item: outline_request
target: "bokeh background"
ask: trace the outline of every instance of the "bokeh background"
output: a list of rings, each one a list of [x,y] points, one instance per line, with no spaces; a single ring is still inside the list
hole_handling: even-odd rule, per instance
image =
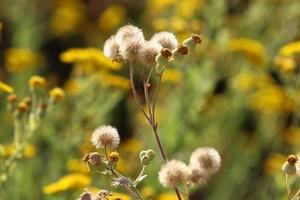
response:
[[[105,40],[121,26],[130,23],[143,29],[146,38],[150,39],[154,33],[163,30],[172,31],[181,42],[195,32],[203,36],[203,42],[180,67],[170,67],[165,71],[157,109],[160,135],[170,157],[181,159],[188,162],[191,151],[200,146],[212,146],[221,152],[223,161],[221,171],[207,184],[193,189],[191,200],[268,199],[286,199],[286,192],[284,175],[281,171],[281,166],[289,153],[297,153],[300,146],[300,131],[299,127],[300,107],[299,75],[300,59],[300,0],[294,0],[98,0],[0,0],[0,7],[0,80],[11,85],[20,96],[26,96],[29,90],[27,83],[30,77],[36,74],[46,77],[48,88],[58,85],[66,90],[66,99],[54,107],[54,111],[47,115],[25,149],[24,156],[19,162],[0,191],[1,200],[57,200],[76,199],[86,186],[92,189],[101,188],[111,189],[109,181],[97,174],[89,172],[80,158],[93,149],[89,138],[95,128],[104,124],[111,124],[117,127],[122,137],[118,167],[120,171],[134,177],[140,169],[138,154],[142,149],[153,148],[158,152],[151,130],[136,105],[130,89],[128,66],[112,62],[103,56],[102,47]],[[147,170],[148,176],[140,189],[147,199],[169,200],[176,199],[172,190],[165,189],[158,184],[157,173],[162,162],[158,156]],[[13,151],[11,146],[13,127],[12,116],[6,109],[6,93],[0,91],[0,142],[4,150],[1,159],[6,159]],[[128,200],[123,191],[113,190],[120,193],[120,199]],[[293,181],[295,186],[299,185],[297,178]]]

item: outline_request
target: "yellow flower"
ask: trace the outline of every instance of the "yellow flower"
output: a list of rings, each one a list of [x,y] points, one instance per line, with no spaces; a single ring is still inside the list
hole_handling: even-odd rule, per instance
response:
[[[111,197],[110,195],[108,198],[110,200],[131,200],[131,198],[127,195],[120,193],[113,193]]]
[[[69,79],[66,83],[65,82],[64,89],[67,91],[68,95],[76,95],[80,93],[81,89],[80,85],[78,81],[73,79]]]
[[[126,16],[126,12],[125,7],[119,4],[113,4],[105,10],[103,12],[99,17],[98,20],[99,27],[103,30],[108,31],[108,32],[113,30],[120,25],[125,18]]]
[[[236,52],[240,52],[244,54],[249,60],[258,65],[262,65],[265,63],[267,55],[266,56],[266,51],[262,44],[255,40],[250,39],[246,38],[238,38],[236,39],[232,39],[229,43],[228,47],[230,51]]]
[[[51,90],[49,92],[50,97],[52,97],[56,103],[57,100],[58,101],[63,100],[65,97],[65,93],[63,89],[58,87],[56,87]]]
[[[8,71],[12,73],[17,73],[37,66],[42,64],[43,63],[43,59],[42,55],[38,54],[27,48],[10,48],[5,51],[4,56],[5,62],[5,66]]]
[[[61,1],[56,9],[54,9],[54,12],[50,19],[50,27],[54,35],[61,36],[75,32],[78,30],[78,26],[85,20],[84,11],[84,6],[80,1],[72,0],[64,0],[66,1]]]
[[[73,174],[69,174],[62,177],[57,181],[43,187],[43,192],[46,194],[51,194],[60,192],[68,190],[73,189],[83,188],[89,186],[91,183],[91,179],[89,176],[79,173],[71,173]]]
[[[177,200],[178,199],[176,194],[174,193],[163,193],[159,195],[157,199],[158,200]],[[181,195],[182,199],[186,199],[182,196],[184,195]]]
[[[275,65],[276,65],[281,72],[286,73],[290,73],[295,71],[296,69],[296,62],[294,58],[290,56],[277,56],[274,60]]]
[[[92,68],[96,70],[103,69],[121,70],[122,66],[120,63],[114,62],[104,56],[103,52],[98,49],[94,48],[71,48],[64,52],[60,55],[60,59],[62,62],[80,64],[80,67],[88,66],[89,67],[94,67]]]
[[[104,72],[99,72],[101,73],[98,73],[99,80],[101,84],[111,86],[116,87],[127,90],[130,89],[130,80],[127,78],[121,76],[108,73]]]
[[[300,128],[296,127],[291,127],[287,129],[284,132],[284,140],[291,145],[293,145],[298,146],[300,143]]]
[[[41,77],[42,76],[38,76],[34,75],[36,76],[32,76],[29,81],[28,83],[30,87],[35,88],[42,88],[46,86],[46,82],[45,78]]]
[[[153,187],[147,186],[148,187],[144,187],[141,189],[141,193],[144,198],[148,199],[152,199],[155,194],[155,191]]]
[[[72,172],[87,173],[89,172],[87,167],[85,163],[83,161],[75,159],[72,159],[67,162],[67,166],[68,170]]]
[[[293,110],[294,106],[294,104],[291,98],[286,95],[283,89],[277,86],[273,85],[269,85],[261,88],[256,91],[251,95],[250,102],[253,108],[265,113],[274,112],[284,112]]]
[[[183,17],[186,19],[191,19],[194,15],[196,11],[200,9],[203,2],[201,1],[203,0],[186,0],[184,1],[179,1],[176,5],[176,9],[175,11],[176,15]]]
[[[166,69],[163,74],[162,81],[165,82],[178,83],[182,81],[182,74],[179,70],[173,69]]]
[[[247,91],[253,89],[255,87],[256,79],[255,75],[252,73],[246,72],[242,72],[235,76],[233,80],[233,87],[238,90],[243,91]]]
[[[280,54],[284,56],[290,56],[296,53],[299,53],[300,51],[300,41],[295,41],[297,42],[292,42],[287,44],[282,47],[281,48],[279,51]]]
[[[24,149],[23,154],[25,158],[31,158],[35,156],[37,151],[35,147],[36,146],[30,145],[32,144],[27,144]],[[15,149],[16,150],[14,145],[12,144],[8,144],[10,145],[5,145],[3,146],[4,152],[4,156],[8,157],[13,155],[15,153]]]
[[[121,143],[120,148],[120,152],[127,154],[129,153],[133,153],[133,154],[137,153],[141,151],[144,145],[143,144],[140,140],[132,138],[130,139],[128,139]]]
[[[264,169],[265,173],[270,174],[270,175],[276,173],[281,172],[281,169],[282,165],[286,160],[286,156],[276,153],[271,153],[267,158],[264,163]]]
[[[6,84],[1,81],[0,82],[0,90],[1,90],[7,93],[13,93],[14,91],[14,90],[11,86]]]

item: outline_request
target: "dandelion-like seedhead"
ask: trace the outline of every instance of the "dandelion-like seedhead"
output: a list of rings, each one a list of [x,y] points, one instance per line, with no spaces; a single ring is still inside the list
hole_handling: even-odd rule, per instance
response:
[[[116,34],[116,42],[121,45],[122,45],[122,43],[127,41],[133,39],[136,41],[144,42],[143,41],[145,40],[144,37],[142,30],[135,26],[131,25],[125,25],[118,30]]]
[[[170,32],[164,31],[154,34],[152,38],[151,39],[152,42],[158,43],[164,47],[165,48],[167,48],[171,50],[175,49],[178,45],[178,42],[174,34]]]
[[[148,41],[144,43],[144,44],[140,49],[138,54],[140,63],[144,63],[146,66],[150,66],[150,67],[155,65],[156,64],[155,60],[156,56],[160,53],[160,51],[163,47],[158,43],[150,41]]]
[[[120,138],[117,129],[109,125],[105,125],[98,128],[93,132],[91,141],[96,148],[101,148],[116,149],[118,146],[120,142]]]
[[[294,155],[289,155],[286,161],[282,166],[282,171],[289,175],[293,175],[297,173],[299,174],[299,170],[300,168],[298,160],[299,160],[298,156]]]
[[[80,195],[78,200],[93,200],[93,194],[86,189],[85,190],[81,195]]]
[[[202,171],[196,166],[192,164],[191,163],[188,167],[189,174],[188,177],[188,182],[192,184],[203,184],[207,182],[207,180]]]
[[[197,167],[200,170],[208,177],[218,172],[221,166],[221,159],[220,155],[216,149],[209,147],[202,147],[197,149],[192,153],[190,160],[190,163]]]
[[[120,45],[120,53],[123,59],[128,61],[131,63],[136,63],[138,60],[138,56],[137,56],[140,49],[141,49],[144,42],[136,38],[130,38],[127,40],[123,41]]]
[[[121,61],[121,57],[122,58],[120,54],[120,46],[117,42],[115,38],[115,36],[111,36],[108,40],[107,39],[104,45],[103,52],[105,56],[115,61]]]
[[[159,172],[159,182],[165,187],[175,187],[179,185],[180,184],[184,183],[188,180],[189,172],[187,167],[186,164],[180,161],[176,160],[171,160],[173,161],[168,161],[167,163],[163,165]]]

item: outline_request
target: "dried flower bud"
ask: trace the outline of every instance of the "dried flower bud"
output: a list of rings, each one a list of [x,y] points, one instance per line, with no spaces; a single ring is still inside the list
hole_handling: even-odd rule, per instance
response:
[[[17,100],[17,95],[15,94],[11,94],[7,96],[7,102],[12,104],[13,103]]]
[[[201,36],[195,34],[193,35],[184,41],[183,44],[188,47],[189,51],[190,50],[194,49],[196,45],[202,43],[202,39]]]
[[[92,165],[93,166],[100,166],[101,164],[102,159],[101,155],[97,152],[93,152],[89,154],[89,158],[88,163]]]
[[[28,110],[28,106],[26,102],[23,101],[19,102],[19,103],[17,107],[17,110],[18,112],[23,113],[27,111]]]
[[[296,162],[297,164],[298,158],[298,157],[294,155],[289,155],[286,162],[284,163],[282,167],[282,171],[286,173],[286,174],[293,175],[297,173]]]
[[[188,50],[187,46],[181,45],[180,44],[177,48],[172,51],[172,56],[175,61],[179,61],[183,59],[184,55],[187,55],[188,54]]]
[[[43,111],[47,109],[48,107],[48,103],[44,102],[42,102],[39,106],[39,108]]]
[[[163,48],[160,53],[160,55],[159,53],[156,57],[156,63],[160,66],[167,66],[169,61],[169,57],[170,58],[172,54],[170,50],[166,48]]]
[[[78,200],[92,200],[93,198],[93,194],[86,189],[85,190],[80,196]]]
[[[109,196],[110,196],[114,195],[110,192],[106,190],[100,190],[95,196],[93,200],[107,200]]]
[[[127,187],[131,186],[132,182],[129,178],[124,177],[120,177],[113,180],[115,181],[112,182],[112,186],[116,187],[118,186],[122,186]]]
[[[139,156],[141,160],[142,156],[143,156],[147,154],[147,151],[143,150],[144,151],[141,151]]]
[[[29,81],[28,83],[31,88],[44,88],[46,85],[46,81],[43,77],[39,76],[32,76]]]
[[[32,101],[31,97],[26,97],[21,101],[23,101],[27,104],[28,108],[30,105],[31,107]]]
[[[119,158],[119,156],[118,152],[114,152],[116,151],[112,152],[111,152],[108,157],[110,158],[108,159],[112,162],[118,162]]]

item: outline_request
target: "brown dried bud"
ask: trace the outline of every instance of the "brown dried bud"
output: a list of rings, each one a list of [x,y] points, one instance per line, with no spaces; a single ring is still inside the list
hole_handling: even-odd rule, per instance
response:
[[[194,34],[193,33],[192,38],[195,43],[201,44],[202,43],[202,39],[200,35]]]
[[[97,152],[93,152],[89,154],[89,164],[93,165],[94,166],[99,166],[101,164],[102,156]]]
[[[48,104],[44,102],[40,104],[40,109],[42,110],[46,110],[48,106]]]
[[[289,155],[287,159],[287,160],[290,164],[294,164],[298,161],[298,157],[295,155]]]
[[[26,97],[21,101],[23,101],[27,104],[28,108],[30,105],[31,107],[32,101],[31,97]]]
[[[189,52],[187,46],[183,45],[179,45],[177,48],[178,52],[179,52],[183,55],[189,54],[187,53]]]
[[[166,48],[163,48],[161,51],[161,55],[167,58],[171,56],[172,54],[170,50]]]
[[[14,103],[17,99],[17,95],[15,94],[11,94],[7,96],[7,102],[10,103]]]
[[[118,162],[119,158],[119,156],[118,152],[111,152],[108,157],[109,157],[109,160],[113,162]]]

